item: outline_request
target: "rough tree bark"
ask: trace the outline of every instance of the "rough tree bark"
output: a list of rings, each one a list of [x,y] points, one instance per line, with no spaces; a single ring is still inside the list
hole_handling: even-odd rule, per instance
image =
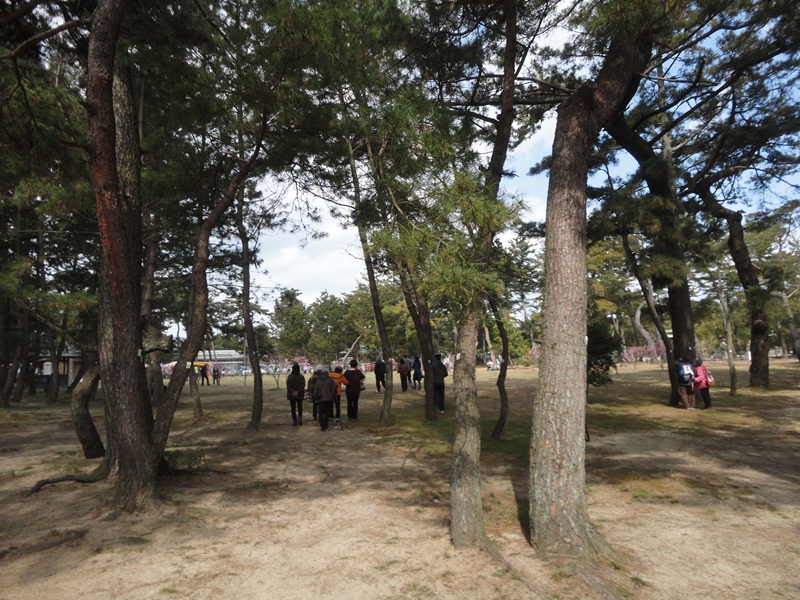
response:
[[[113,79],[117,41],[128,3],[124,0],[100,0],[93,14],[89,40],[87,70],[87,102],[92,186],[98,219],[101,242],[100,298],[98,345],[100,366],[107,406],[106,414],[108,437],[114,440],[119,473],[114,494],[114,506],[124,510],[132,510],[150,501],[154,494],[158,460],[151,442],[152,414],[146,392],[140,354],[141,346],[139,271],[141,238],[141,211],[139,206],[128,202],[125,195],[120,193],[116,156],[116,130],[113,99]]]
[[[72,392],[71,401],[71,413],[73,425],[84,452],[85,458],[90,459],[105,456],[105,448],[89,411],[89,404],[94,397],[100,380],[100,372],[99,365],[95,365],[88,368]]]
[[[454,386],[456,394],[456,423],[453,466],[451,477],[451,537],[455,547],[474,546],[485,546],[487,539],[481,506],[480,455],[480,419],[475,378],[477,338],[484,298],[477,296],[465,306],[459,323],[457,339],[457,359],[454,368]],[[515,64],[517,49],[517,0],[504,0],[504,37],[503,76],[498,117],[495,126],[495,135],[491,155],[483,177],[487,198],[497,201],[511,137],[514,115],[516,75]],[[474,242],[479,250],[482,270],[490,269],[495,231],[481,225]]]
[[[455,418],[454,447],[450,489],[451,495],[451,538],[455,547],[486,546],[487,539],[482,511],[480,460],[480,415],[478,406],[475,368],[476,364],[477,335],[480,319],[480,304],[476,298],[472,306],[467,307],[459,324],[459,349],[453,371],[456,413]]]
[[[501,315],[497,303],[494,299],[490,299],[489,304],[496,323],[501,340],[501,359],[499,371],[496,383],[500,396],[500,411],[498,420],[490,437],[495,440],[500,440],[507,420],[509,409],[509,399],[505,384],[509,360],[509,342],[504,320]]]
[[[585,480],[586,334],[587,329],[586,222],[587,177],[592,146],[602,127],[627,104],[634,94],[651,52],[647,31],[642,31],[637,38],[612,40],[602,67],[594,84],[585,84],[559,106],[553,149],[547,207],[547,227],[545,243],[545,280],[543,306],[542,354],[539,382],[534,405],[529,480],[531,536],[532,544],[541,551],[567,555],[597,555],[603,544],[589,522]]]

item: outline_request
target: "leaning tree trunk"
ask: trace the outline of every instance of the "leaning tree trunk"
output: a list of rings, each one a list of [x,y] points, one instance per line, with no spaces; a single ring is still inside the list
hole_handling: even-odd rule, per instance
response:
[[[716,198],[712,192],[709,182],[701,181],[694,184],[693,190],[703,202],[705,207],[713,216],[723,219],[727,222],[729,235],[727,243],[730,254],[736,268],[737,274],[746,294],[750,315],[750,346],[751,358],[749,387],[769,387],[769,325],[766,307],[770,294],[760,283],[757,270],[751,259],[745,239],[741,213],[725,208]]]
[[[451,494],[451,538],[455,547],[484,546],[487,540],[482,510],[480,463],[480,415],[477,401],[476,364],[477,335],[480,318],[480,306],[477,300],[465,309],[459,327],[457,358],[454,366],[455,416],[454,449],[450,488]]]
[[[85,458],[90,459],[105,456],[105,448],[89,411],[89,404],[94,397],[100,380],[100,370],[98,365],[94,365],[86,370],[84,375],[73,390],[71,400],[71,407],[72,421],[78,438],[83,450]]]
[[[19,313],[20,317],[20,331],[22,338],[21,346],[22,350],[17,369],[18,375],[13,387],[10,400],[13,403],[20,404],[31,373],[32,365],[32,349],[30,345],[31,334],[30,315],[27,310],[23,310]]]
[[[737,396],[737,374],[735,365],[734,344],[734,336],[731,311],[726,298],[722,285],[721,278],[718,278],[716,284],[723,316],[723,323],[726,334],[726,354],[728,365],[730,382],[729,395],[733,396]]]
[[[651,348],[651,352],[655,352],[657,347],[656,340],[652,335],[641,323],[641,310],[647,305],[647,301],[642,301],[637,307],[633,320],[634,329],[642,338],[646,347]]]
[[[433,396],[433,379],[430,375],[432,371],[434,358],[434,352],[430,314],[426,294],[420,289],[410,265],[406,264],[399,269],[401,284],[407,307],[414,323],[420,350],[424,373],[429,375],[423,379],[425,394],[425,412],[426,420],[437,420],[438,413]]]
[[[247,428],[255,431],[260,427],[263,413],[263,379],[260,375],[260,368],[258,362],[258,350],[250,303],[251,276],[250,269],[251,262],[248,233],[245,227],[244,216],[244,208],[245,200],[243,190],[239,190],[236,209],[236,219],[237,229],[242,247],[241,257],[242,271],[242,314],[248,351],[248,356],[254,375],[254,381],[251,418]]]
[[[788,296],[783,292],[773,291],[772,295],[781,299],[784,309],[787,314],[787,318],[790,331],[792,338],[792,345],[795,356],[800,361],[800,337]]]
[[[387,366],[381,411],[379,420],[381,425],[386,426],[390,425],[392,421],[391,414],[391,409],[393,397],[393,358],[394,354],[384,317],[371,254],[368,249],[366,233],[363,227],[359,226],[359,238],[364,252],[368,281],[376,324],[381,342],[382,357]]]
[[[496,383],[500,397],[500,411],[498,420],[490,437],[495,440],[500,440],[507,420],[509,409],[509,399],[505,384],[509,359],[509,342],[504,320],[494,299],[490,299],[489,302],[499,333],[501,340],[501,360],[498,377]]]
[[[589,520],[585,481],[586,337],[587,325],[586,239],[587,178],[592,147],[603,125],[625,107],[637,88],[640,75],[648,61],[651,46],[642,30],[639,39],[613,39],[595,85],[585,85],[559,106],[553,150],[547,207],[547,227],[545,243],[545,280],[543,305],[542,356],[534,407],[530,460],[531,466],[529,486],[530,502],[531,542],[541,551],[566,555],[596,554],[600,551],[599,540]]]
[[[630,245],[627,232],[623,232],[621,238],[629,267],[636,278],[639,284],[651,318],[658,332],[665,349],[670,385],[670,392],[669,405],[676,406],[679,402],[677,387],[676,368],[671,342],[656,307],[655,300],[650,284],[642,275],[637,258]]]
[[[383,313],[372,256],[368,242],[366,228],[362,214],[360,186],[360,182],[356,165],[355,150],[350,140],[347,139],[348,157],[355,199],[354,215],[366,269],[370,293],[376,325],[381,342],[383,359],[387,366],[380,420],[381,425],[386,426],[391,424],[391,409],[393,397],[393,348],[390,341]]]
[[[610,135],[637,161],[652,195],[662,200],[656,216],[661,223],[657,240],[659,253],[670,258],[674,265],[683,265],[685,261],[679,231],[679,220],[677,215],[679,204],[674,182],[675,178],[671,147],[667,139],[664,143],[665,148],[661,156],[657,155],[650,144],[629,126],[623,115],[619,114],[604,126]],[[668,357],[668,369],[671,385],[670,405],[679,406],[679,397],[675,378],[673,357],[680,357],[691,362],[695,357],[695,337],[689,285],[687,277],[676,267],[671,273],[658,277],[667,282],[668,304],[673,332],[671,343],[664,333],[661,337],[666,349],[672,349],[672,355]]]
[[[235,202],[239,188],[248,177],[262,151],[269,113],[267,103],[262,108],[260,127],[255,138],[255,147],[247,160],[242,160],[241,165],[229,183],[224,195],[201,225],[198,231],[192,268],[191,288],[193,292],[189,309],[187,337],[170,379],[162,404],[157,412],[153,434],[154,446],[159,457],[163,457],[172,423],[182,389],[188,376],[194,376],[190,366],[200,349],[206,333],[208,298],[207,272],[210,256],[210,239],[213,231],[227,211]]]
[[[484,298],[476,295],[466,306],[458,327],[456,361],[454,368],[454,384],[456,400],[456,415],[453,465],[451,480],[451,537],[455,546],[484,546],[487,540],[482,512],[480,470],[480,437],[481,433],[475,376],[478,329]],[[499,189],[509,148],[514,118],[517,42],[517,0],[503,0],[504,22],[503,76],[499,110],[491,156],[484,174],[484,183],[488,200],[498,201]],[[490,269],[495,231],[488,225],[482,225],[475,237],[475,243],[480,252],[480,267],[483,271]]]

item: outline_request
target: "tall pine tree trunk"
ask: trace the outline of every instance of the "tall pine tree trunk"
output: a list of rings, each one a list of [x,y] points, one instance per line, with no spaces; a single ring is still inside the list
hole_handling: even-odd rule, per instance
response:
[[[598,539],[589,521],[585,481],[586,342],[587,326],[586,237],[586,207],[589,160],[594,142],[604,124],[626,106],[634,94],[650,53],[650,44],[642,39],[620,38],[611,41],[603,66],[594,84],[583,86],[559,106],[553,151],[548,195],[545,249],[545,281],[543,307],[542,353],[539,382],[534,403],[529,482],[531,535],[532,544],[543,552],[573,555],[598,553]]]
[[[464,308],[463,316],[459,323],[457,358],[454,365],[455,417],[454,448],[450,490],[451,494],[451,538],[455,547],[484,546],[487,540],[482,512],[482,502],[480,464],[480,416],[478,406],[475,368],[476,364],[477,335],[480,319],[480,303],[476,300],[471,305]]]
[[[146,394],[141,358],[141,343],[139,275],[141,237],[140,233],[141,209],[120,192],[116,156],[116,132],[113,99],[113,78],[117,40],[127,6],[126,0],[100,0],[93,14],[88,51],[87,74],[87,100],[92,181],[101,239],[101,262],[98,348],[102,381],[107,404],[107,426],[109,438],[113,438],[119,472],[114,501],[116,508],[132,511],[152,499],[155,487],[158,458],[152,446],[152,414]]]

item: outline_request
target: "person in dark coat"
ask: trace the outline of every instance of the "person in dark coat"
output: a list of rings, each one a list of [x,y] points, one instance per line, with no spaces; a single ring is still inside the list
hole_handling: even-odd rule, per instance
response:
[[[344,373],[347,383],[345,387],[345,391],[347,400],[347,415],[350,420],[358,420],[358,405],[362,382],[365,378],[363,372],[358,369],[356,360],[351,360],[349,364],[350,368]]]
[[[433,374],[433,389],[434,401],[437,406],[439,414],[444,413],[445,403],[445,378],[448,377],[448,370],[446,365],[442,362],[440,354],[436,354],[434,358],[434,362],[432,366]]]
[[[320,426],[322,431],[327,431],[329,422],[333,409],[333,404],[338,392],[338,384],[329,376],[329,371],[326,367],[322,367],[319,372],[313,394],[314,401],[318,408],[318,414]]]
[[[374,363],[374,372],[376,380],[377,392],[381,393],[381,386],[386,387],[386,364],[379,356]]]
[[[300,372],[300,366],[295,362],[292,366],[291,371],[286,380],[287,394],[287,398],[290,402],[293,426],[302,425],[303,407],[303,403],[305,388],[305,378]]]
[[[200,368],[200,376],[201,386],[207,385],[211,385],[209,378],[208,369],[208,364],[202,364]]]
[[[422,381],[423,377],[422,370],[422,364],[419,356],[415,356],[412,363],[411,367],[412,373],[412,388],[416,390],[422,390]]]

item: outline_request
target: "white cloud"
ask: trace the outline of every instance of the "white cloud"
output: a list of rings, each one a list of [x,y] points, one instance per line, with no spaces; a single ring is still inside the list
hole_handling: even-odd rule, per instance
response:
[[[306,239],[302,233],[273,232],[263,235],[260,241],[260,256],[263,260],[262,268],[266,273],[255,274],[254,278],[259,286],[268,290],[279,288],[293,288],[301,291],[301,301],[307,305],[314,301],[324,291],[336,296],[352,292],[362,278],[365,268],[357,231],[353,226],[345,228],[333,218],[325,214],[321,223],[316,226],[329,235],[320,239]]]

